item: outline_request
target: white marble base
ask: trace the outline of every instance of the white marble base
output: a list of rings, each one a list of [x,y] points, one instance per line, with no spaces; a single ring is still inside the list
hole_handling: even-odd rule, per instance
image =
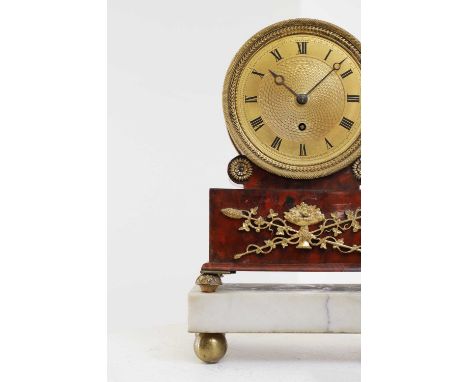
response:
[[[189,294],[188,332],[196,333],[345,333],[360,333],[360,285],[305,285],[283,284],[224,284],[214,293],[202,293],[196,285]]]

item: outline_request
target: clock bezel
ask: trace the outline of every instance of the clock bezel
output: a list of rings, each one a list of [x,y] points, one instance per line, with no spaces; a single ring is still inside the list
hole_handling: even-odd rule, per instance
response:
[[[226,75],[223,91],[223,108],[228,131],[234,145],[240,153],[244,155],[258,166],[271,173],[288,178],[299,179],[312,179],[327,176],[350,165],[360,157],[360,132],[350,146],[343,152],[325,161],[311,165],[296,165],[284,162],[267,155],[253,144],[244,132],[237,113],[236,102],[236,90],[241,76],[249,60],[259,49],[273,41],[285,37],[300,34],[309,34],[327,39],[343,48],[356,62],[360,66],[360,42],[348,32],[337,26],[324,21],[313,19],[292,19],[273,24],[258,32],[243,45],[232,61]]]

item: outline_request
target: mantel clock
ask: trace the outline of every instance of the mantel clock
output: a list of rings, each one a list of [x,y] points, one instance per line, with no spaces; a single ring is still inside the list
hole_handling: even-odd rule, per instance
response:
[[[213,292],[220,283],[220,274],[241,271],[360,271],[360,239],[360,125],[360,41],[339,27],[323,21],[307,19],[294,19],[271,25],[256,34],[244,44],[234,58],[227,72],[223,93],[224,114],[229,135],[240,155],[228,164],[228,175],[235,182],[243,185],[243,189],[210,189],[210,245],[209,262],[203,265],[197,282],[204,292]]]

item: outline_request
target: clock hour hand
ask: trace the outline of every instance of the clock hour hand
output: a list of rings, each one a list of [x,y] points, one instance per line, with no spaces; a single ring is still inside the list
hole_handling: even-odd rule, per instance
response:
[[[341,62],[337,62],[334,64],[333,65],[332,69],[316,84],[306,93],[307,96],[324,81],[329,75],[335,71],[337,71],[341,68],[341,64],[346,60],[346,56]]]
[[[272,74],[273,78],[274,76],[274,81],[276,85],[283,86],[289,91],[296,97],[298,96],[297,93],[292,90],[285,82],[284,76],[277,74],[271,70],[268,71]]]

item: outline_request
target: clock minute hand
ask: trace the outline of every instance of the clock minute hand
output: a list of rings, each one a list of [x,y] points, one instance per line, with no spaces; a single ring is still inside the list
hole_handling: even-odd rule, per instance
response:
[[[296,97],[298,96],[297,93],[292,90],[285,82],[284,76],[277,74],[271,70],[268,71],[273,75],[275,84],[282,86],[283,86],[289,91]]]
[[[335,63],[330,71],[315,85],[305,94],[308,95],[324,81],[329,75],[335,71],[339,70],[341,68],[341,64],[347,59],[345,58],[340,62]]]

